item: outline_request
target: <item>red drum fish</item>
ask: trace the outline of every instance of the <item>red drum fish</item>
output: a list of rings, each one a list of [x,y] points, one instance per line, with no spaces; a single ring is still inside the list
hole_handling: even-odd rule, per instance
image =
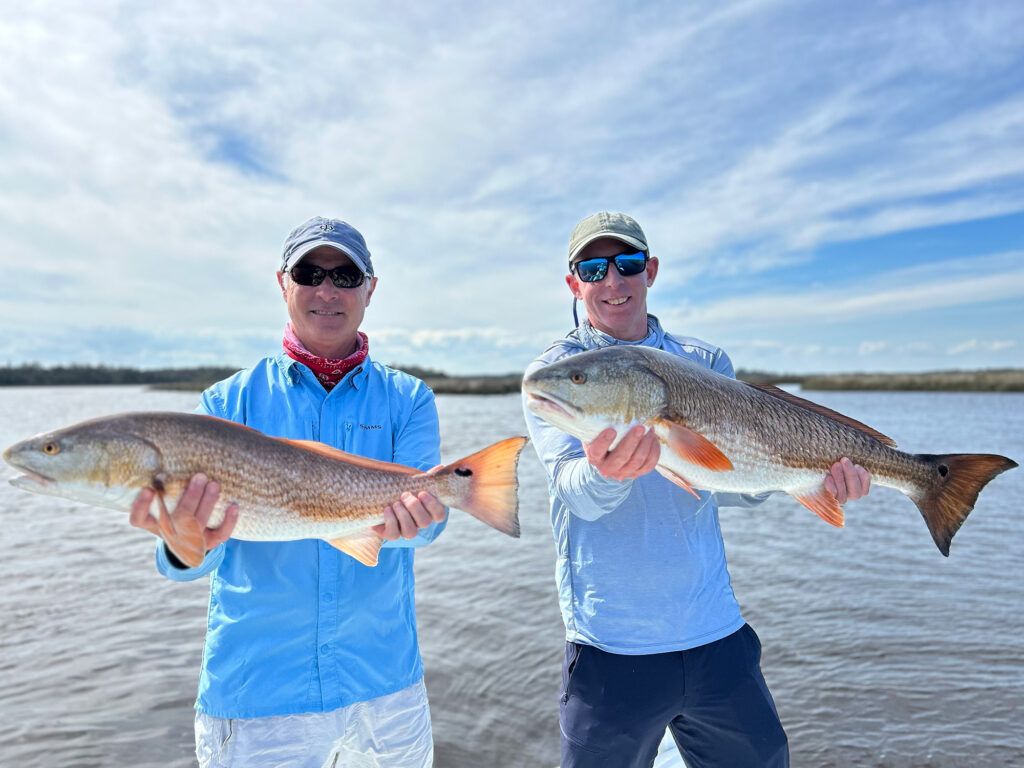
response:
[[[130,413],[87,421],[25,440],[7,449],[2,458],[25,474],[10,481],[18,488],[127,512],[141,488],[156,489],[153,514],[172,553],[192,568],[203,562],[202,531],[194,521],[171,522],[168,508],[180,495],[192,475],[202,472],[221,486],[220,497],[207,526],[215,529],[223,520],[226,507],[235,501],[240,509],[232,538],[252,541],[322,539],[369,566],[376,565],[382,538],[370,528],[384,521],[384,509],[406,492],[429,491],[444,504],[463,510],[510,536],[519,537],[517,465],[527,437],[509,438],[458,461],[429,472],[349,454],[319,443],[274,438],[232,422],[200,414]]]
[[[844,514],[833,494],[824,487],[824,478],[832,464],[844,456],[870,471],[873,483],[898,489],[916,503],[940,552],[948,557],[951,539],[972,510],[983,487],[1000,473],[1019,465],[1007,457],[989,454],[912,454],[896,450],[894,441],[860,422],[779,389],[736,381],[677,355],[642,346],[617,345],[574,355],[531,373],[522,383],[529,409],[557,428],[588,442],[607,427],[615,428],[618,440],[631,427],[640,423],[654,430],[662,446],[657,470],[682,488],[755,494],[783,490],[823,519],[836,526],[844,525]]]

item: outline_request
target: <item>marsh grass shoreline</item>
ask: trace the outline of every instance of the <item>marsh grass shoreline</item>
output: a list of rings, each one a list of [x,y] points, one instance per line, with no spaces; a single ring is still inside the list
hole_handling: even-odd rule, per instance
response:
[[[739,369],[737,377],[747,382],[777,385],[798,385],[804,390],[833,390],[1019,392],[1024,391],[1024,369],[951,370],[914,373],[779,374]],[[79,365],[44,367],[37,364],[0,367],[0,386],[142,385],[162,390],[200,391],[237,371],[234,367],[209,367],[142,369]],[[437,394],[507,394],[519,392],[522,374],[463,376],[452,376],[439,371],[412,366],[392,365],[422,379]]]

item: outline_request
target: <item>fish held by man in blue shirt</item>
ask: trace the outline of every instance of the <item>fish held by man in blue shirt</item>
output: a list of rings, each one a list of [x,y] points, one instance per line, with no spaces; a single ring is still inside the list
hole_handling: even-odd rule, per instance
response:
[[[509,536],[519,537],[517,465],[527,437],[508,438],[462,459],[425,473],[403,465],[352,455],[317,442],[274,438],[251,428],[211,416],[181,413],[137,412],[95,419],[27,439],[8,448],[2,458],[25,474],[10,481],[13,486],[34,492],[128,512],[139,491],[148,487],[156,491],[152,510],[168,548],[188,567],[197,567],[204,559],[202,532],[193,518],[173,520],[173,506],[194,474],[203,473],[220,484],[220,497],[206,527],[220,526],[229,503],[238,503],[240,513],[231,538],[254,541],[322,539],[366,565],[375,567],[383,540],[371,527],[385,522],[384,509],[406,492],[428,491],[447,506],[459,508]]]
[[[830,467],[843,456],[869,470],[873,482],[898,489],[912,499],[918,507],[939,550],[948,557],[951,540],[974,507],[979,493],[995,476],[1019,465],[1005,456],[986,454],[912,454],[899,451],[891,439],[851,418],[771,386],[751,384],[732,379],[676,355],[643,346],[617,345],[574,355],[530,374],[522,381],[531,411],[564,432],[589,442],[610,426],[620,439],[633,425],[642,424],[655,431],[662,446],[657,471],[684,489],[756,494],[783,490],[827,522],[842,527],[845,516],[834,495],[823,484]]]

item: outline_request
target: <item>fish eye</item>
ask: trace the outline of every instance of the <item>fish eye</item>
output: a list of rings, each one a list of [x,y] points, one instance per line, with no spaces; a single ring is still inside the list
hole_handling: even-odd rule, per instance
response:
[[[579,385],[585,383],[587,378],[585,374],[581,372],[577,371],[571,374],[570,379],[573,383]]]
[[[48,442],[42,446],[42,450],[45,454],[50,455],[55,455],[60,452],[60,446],[55,442]]]

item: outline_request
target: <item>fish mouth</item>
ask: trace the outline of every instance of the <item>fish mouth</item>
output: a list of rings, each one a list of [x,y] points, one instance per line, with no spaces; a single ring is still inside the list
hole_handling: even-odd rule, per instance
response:
[[[577,419],[582,413],[582,409],[563,399],[551,394],[532,392],[527,392],[528,396],[527,404],[530,409],[539,414],[547,412],[557,415],[562,415],[572,420]]]
[[[3,452],[2,457],[5,462],[24,475],[10,479],[10,483],[16,487],[30,488],[47,485],[53,482],[53,478],[48,477],[26,467],[21,460],[23,453],[20,449],[21,443],[9,448]]]
[[[10,484],[15,487],[23,489],[31,489],[39,487],[45,487],[54,482],[53,478],[40,474],[22,467],[17,467],[23,474],[10,480]]]

